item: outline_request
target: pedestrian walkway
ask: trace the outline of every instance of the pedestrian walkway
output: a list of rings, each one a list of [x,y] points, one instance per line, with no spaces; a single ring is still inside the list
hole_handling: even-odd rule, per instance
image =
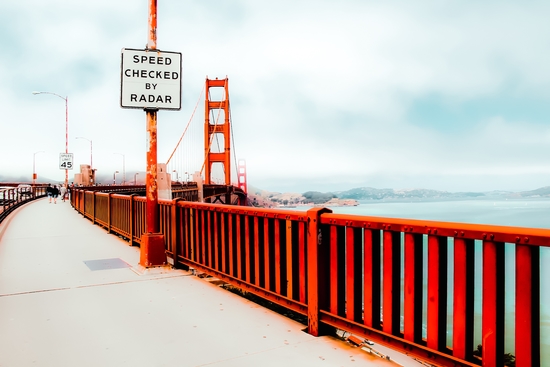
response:
[[[260,366],[396,366],[332,337],[313,337],[302,331],[305,326],[262,307],[182,270],[160,269],[139,272],[139,249],[93,225],[74,210],[68,202],[49,203],[45,198],[23,206],[11,215],[0,228],[0,367],[47,366],[95,366],[211,366],[215,367]]]

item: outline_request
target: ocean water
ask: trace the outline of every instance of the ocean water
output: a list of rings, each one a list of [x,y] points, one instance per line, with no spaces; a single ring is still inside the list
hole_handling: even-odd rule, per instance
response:
[[[330,208],[336,213],[401,218],[500,225],[536,228],[550,228],[550,199],[492,200],[484,199],[474,200],[435,201],[423,202],[418,201],[410,202],[379,202],[365,201],[354,207],[336,207]],[[550,280],[550,266],[544,266],[550,263],[550,248],[541,248],[541,286],[540,314],[541,324],[541,365],[550,366]],[[515,306],[515,247],[510,244],[505,244],[505,351],[514,354]],[[482,285],[481,280],[482,248],[481,241],[476,241],[475,258],[476,265],[475,286],[475,310],[474,341],[476,345],[481,343],[481,315]],[[452,297],[453,251],[452,239],[450,239],[448,271],[449,275],[447,344],[452,347],[452,313],[453,301]],[[426,293],[427,285],[424,284],[424,322],[426,310]],[[425,245],[424,258],[425,264],[427,259],[427,250]]]

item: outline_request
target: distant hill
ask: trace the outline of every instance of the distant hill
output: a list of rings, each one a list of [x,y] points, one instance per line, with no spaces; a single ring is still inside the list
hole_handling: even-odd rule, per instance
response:
[[[359,188],[356,188],[345,191],[333,192],[337,197],[341,199],[370,200],[395,200],[412,199],[416,200],[427,199],[450,199],[473,198],[486,196],[486,194],[481,192],[451,192],[426,189],[378,189],[370,187],[363,187]]]
[[[452,192],[427,189],[393,189],[389,188],[379,189],[371,187],[364,187],[354,188],[344,191],[324,192],[309,191],[301,194],[297,193],[288,193],[270,192],[249,186],[249,196],[253,195],[261,198],[276,205],[288,205],[313,203],[317,205],[326,203],[336,198],[341,200],[374,201],[410,201],[465,200],[478,198],[481,199],[500,199],[507,198],[511,199],[530,198],[550,198],[550,186],[543,187],[533,190],[517,192],[506,191],[468,192]]]
[[[508,197],[519,197],[523,198],[534,197],[532,198],[539,197],[550,197],[550,186],[546,186],[546,187],[539,188],[534,190],[519,192],[513,193],[509,193]]]

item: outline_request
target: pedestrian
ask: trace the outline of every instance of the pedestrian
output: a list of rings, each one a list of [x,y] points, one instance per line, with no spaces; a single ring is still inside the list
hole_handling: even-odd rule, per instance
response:
[[[54,185],[54,187],[52,189],[52,195],[54,203],[55,205],[56,203],[56,201],[59,194],[59,190],[57,186],[58,185]]]
[[[52,195],[53,189],[51,185],[52,184],[48,184],[47,188],[46,189],[46,193],[49,199],[49,203],[51,203],[52,199]]]
[[[63,202],[65,202],[66,198],[66,195],[67,189],[65,185],[62,185],[60,188],[60,195]]]

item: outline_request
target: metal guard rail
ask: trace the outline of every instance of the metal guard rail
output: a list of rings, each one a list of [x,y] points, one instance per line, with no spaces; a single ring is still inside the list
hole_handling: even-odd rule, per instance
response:
[[[540,246],[550,247],[550,230],[334,214],[329,209],[314,208],[306,212],[253,208],[191,202],[176,199],[172,201],[159,201],[161,228],[166,244],[166,252],[177,268],[192,267],[303,315],[308,317],[308,333],[319,336],[327,325],[360,335],[415,357],[446,366],[474,366],[481,363],[485,366],[503,366],[504,346],[505,263],[504,243],[515,246],[516,258],[516,312],[515,345],[516,366],[540,366]],[[72,205],[88,219],[138,244],[145,229],[145,198],[76,190],[72,198]],[[474,277],[482,278],[482,359],[474,357]],[[449,276],[453,283],[453,334],[452,349],[446,346],[447,320],[447,283]],[[482,243],[482,273],[476,275],[474,250],[475,240]],[[422,304],[427,305],[426,338],[422,335]],[[448,275],[449,244],[454,241],[452,258],[454,273]],[[427,261],[424,265],[423,246],[427,246]],[[427,283],[427,298],[423,297],[423,283]],[[423,274],[423,268],[427,267],[427,280]],[[399,314],[401,301],[405,312]]]
[[[21,195],[20,189],[16,187],[10,188],[0,189],[0,223],[12,212],[17,208],[30,201],[46,196],[46,185],[37,185],[31,188],[32,195]]]

